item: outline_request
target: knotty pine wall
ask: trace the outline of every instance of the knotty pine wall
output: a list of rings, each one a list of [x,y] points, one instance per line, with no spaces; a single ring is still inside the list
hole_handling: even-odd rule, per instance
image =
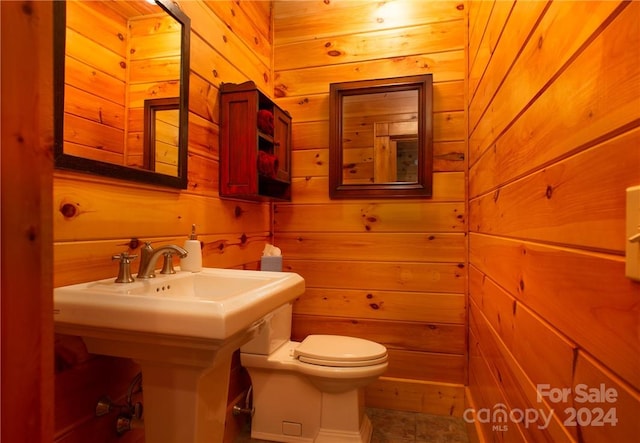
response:
[[[294,304],[293,339],[302,339],[313,332],[356,336],[378,341],[389,348],[390,365],[386,375],[367,389],[368,406],[459,415],[463,408],[463,386],[466,382],[466,314],[465,310],[466,270],[465,163],[466,117],[464,101],[465,71],[465,8],[462,2],[425,2],[397,1],[398,9],[384,11],[383,3],[371,1],[308,1],[300,2],[274,2],[274,48],[275,88],[278,104],[293,117],[292,202],[274,204],[274,241],[283,251],[285,268],[303,275],[308,291]],[[432,73],[434,82],[434,190],[432,199],[350,200],[331,201],[328,193],[329,83],[420,74]]]
[[[640,409],[640,347],[638,331],[640,285],[624,278],[625,187],[640,184],[640,2],[514,2],[488,1],[469,3],[469,257],[470,322],[469,405],[494,411],[499,403],[511,410],[533,408],[556,412],[548,428],[510,424],[505,432],[484,423],[478,431],[486,441],[634,442],[640,430],[637,413]],[[536,385],[571,389],[580,382],[596,389],[602,384],[617,391],[616,403],[577,403],[575,390],[561,403],[537,402]],[[566,408],[616,408],[618,423],[614,426],[563,426]]]
[[[188,190],[178,191],[59,170],[55,172],[53,189],[54,287],[90,280],[117,276],[117,264],[111,261],[112,255],[125,251],[136,254],[142,241],[152,241],[155,246],[172,243],[182,244],[195,222],[203,248],[204,266],[257,269],[265,242],[270,241],[271,221],[269,205],[221,200],[218,196],[218,88],[221,82],[242,82],[251,79],[266,93],[273,92],[271,19],[270,2],[231,2],[190,0],[176,2],[191,19]],[[129,360],[88,355],[80,338],[57,335],[56,340],[56,384],[55,415],[56,443],[142,441],[144,432],[134,431],[119,439],[115,436],[115,414],[100,418],[92,417],[96,401],[103,393],[119,400],[139,368]],[[237,365],[233,369],[229,403],[233,404],[242,389],[242,373]],[[229,440],[233,435],[235,422],[229,421]],[[138,270],[135,260],[132,269]]]

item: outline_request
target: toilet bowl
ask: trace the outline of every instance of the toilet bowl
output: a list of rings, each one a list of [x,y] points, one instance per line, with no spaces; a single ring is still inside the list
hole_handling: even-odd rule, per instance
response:
[[[256,338],[241,348],[241,363],[248,371],[253,385],[253,405],[255,412],[252,418],[251,431],[252,438],[285,442],[339,443],[369,443],[372,431],[371,423],[364,411],[364,387],[384,373],[388,365],[387,349],[381,344],[358,338],[333,335],[311,335],[301,342],[290,341],[292,307],[288,303],[265,318],[265,326]]]

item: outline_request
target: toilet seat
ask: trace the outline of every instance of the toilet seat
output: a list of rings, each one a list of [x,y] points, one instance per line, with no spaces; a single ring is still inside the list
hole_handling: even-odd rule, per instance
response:
[[[322,366],[337,367],[361,367],[381,364],[387,362],[387,349],[382,345],[372,341],[354,337],[349,337],[333,335],[310,335],[297,346],[294,351],[294,357],[304,363]]]

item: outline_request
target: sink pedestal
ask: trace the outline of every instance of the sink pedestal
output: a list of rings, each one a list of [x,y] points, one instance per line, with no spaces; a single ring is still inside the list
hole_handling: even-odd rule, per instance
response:
[[[231,360],[234,351],[253,338],[262,326],[260,323],[223,341],[165,336],[154,334],[83,328],[83,339],[89,352],[97,354],[131,358],[141,365],[143,394],[143,415],[146,443],[217,443],[223,441]],[[75,335],[81,335],[72,327],[60,327],[59,332]]]
[[[201,368],[171,365],[153,362],[140,361],[143,377],[145,439],[147,443],[211,443],[223,441],[231,358],[231,354],[217,357],[216,365],[212,368]]]

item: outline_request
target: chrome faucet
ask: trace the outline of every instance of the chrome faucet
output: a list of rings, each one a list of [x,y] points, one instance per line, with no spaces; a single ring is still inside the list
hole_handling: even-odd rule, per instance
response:
[[[136,278],[143,279],[155,277],[155,266],[158,259],[161,255],[166,255],[165,260],[171,260],[171,256],[175,253],[181,258],[187,257],[187,251],[181,247],[174,245],[170,245],[162,246],[154,250],[149,242],[146,242],[144,247],[141,248],[139,271]]]

